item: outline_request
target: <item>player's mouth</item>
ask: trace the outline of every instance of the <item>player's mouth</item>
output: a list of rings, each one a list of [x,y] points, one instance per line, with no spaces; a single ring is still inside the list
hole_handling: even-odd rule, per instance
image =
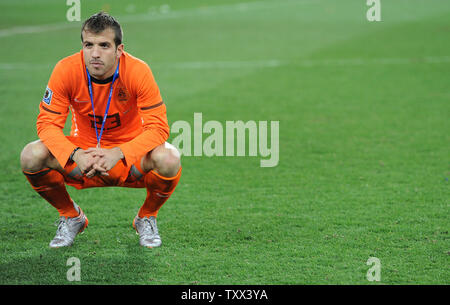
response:
[[[103,64],[102,62],[91,62],[91,65],[96,68],[98,68],[104,65]]]

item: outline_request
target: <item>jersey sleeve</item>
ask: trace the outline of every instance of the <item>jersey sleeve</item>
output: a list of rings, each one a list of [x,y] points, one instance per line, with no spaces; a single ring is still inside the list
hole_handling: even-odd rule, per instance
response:
[[[143,132],[132,140],[119,146],[123,153],[125,158],[125,163],[128,165],[134,164],[141,157],[159,145],[164,143],[169,138],[169,129],[165,106],[156,83],[153,75],[149,67],[144,63],[138,73],[140,76],[134,83],[137,101],[138,112],[141,118],[143,128]]]
[[[63,63],[59,62],[55,67],[51,75],[43,98],[40,104],[40,111],[37,120],[37,132],[40,139],[46,146],[57,160],[62,167],[66,165],[71,153],[77,147],[67,139],[63,132],[63,129],[69,112],[70,98],[70,91],[67,87],[70,82],[68,76],[70,75]]]

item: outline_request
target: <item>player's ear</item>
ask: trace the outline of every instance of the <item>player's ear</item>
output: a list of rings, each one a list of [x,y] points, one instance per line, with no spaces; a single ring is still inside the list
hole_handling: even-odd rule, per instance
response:
[[[124,50],[124,44],[120,44],[117,48],[116,52],[117,54],[117,58],[120,58]]]

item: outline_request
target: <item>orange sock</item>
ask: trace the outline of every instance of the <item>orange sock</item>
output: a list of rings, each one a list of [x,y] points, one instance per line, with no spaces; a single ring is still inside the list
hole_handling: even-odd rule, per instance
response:
[[[58,171],[47,168],[36,172],[31,173],[29,172],[23,172],[34,190],[42,197],[58,210],[60,216],[75,217],[79,215],[78,211],[76,210],[70,197],[66,189],[63,176]]]
[[[161,207],[169,198],[175,189],[179,181],[181,174],[181,167],[176,176],[168,178],[169,177],[164,177],[158,174],[153,170],[147,173],[144,179],[147,190],[147,196],[145,201],[138,213],[138,217],[142,217],[157,216],[158,212]]]

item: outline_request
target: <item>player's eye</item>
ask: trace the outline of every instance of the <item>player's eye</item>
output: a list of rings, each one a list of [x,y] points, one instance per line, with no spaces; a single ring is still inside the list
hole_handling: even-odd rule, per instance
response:
[[[109,46],[109,44],[107,43],[102,43],[99,45],[103,48],[108,48]]]
[[[92,43],[86,43],[83,45],[87,48],[92,47]]]

